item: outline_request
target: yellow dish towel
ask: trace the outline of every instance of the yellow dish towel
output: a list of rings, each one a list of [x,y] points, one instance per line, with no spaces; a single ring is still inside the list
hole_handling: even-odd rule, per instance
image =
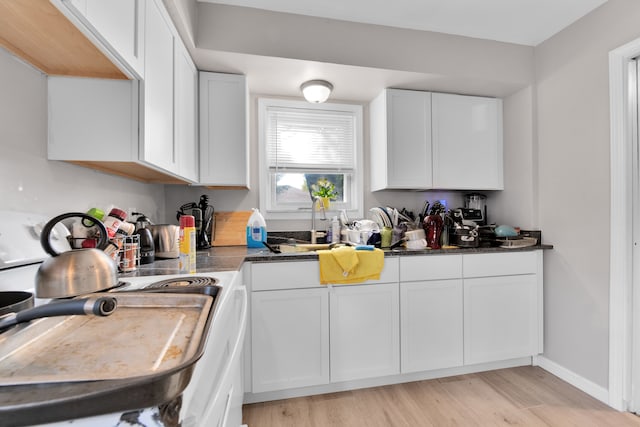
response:
[[[361,283],[367,280],[376,280],[380,278],[380,274],[384,266],[384,252],[377,248],[372,251],[362,250],[355,251],[355,248],[346,246],[327,250],[323,250],[317,251],[319,258],[320,280],[320,284],[344,284]]]

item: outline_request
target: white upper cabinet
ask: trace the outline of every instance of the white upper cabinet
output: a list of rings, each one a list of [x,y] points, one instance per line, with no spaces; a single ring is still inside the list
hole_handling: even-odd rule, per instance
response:
[[[200,184],[211,186],[249,188],[248,113],[248,90],[245,76],[205,72],[200,72],[199,92],[200,116]]]
[[[179,37],[161,0],[131,1],[139,6],[135,10],[144,12],[144,18],[137,28],[144,31],[144,72],[141,79],[129,80],[107,80],[103,79],[48,77],[49,108],[48,159],[69,161],[95,169],[147,182],[164,183],[192,183],[198,180],[197,155],[197,70]],[[80,11],[90,17],[93,0],[73,0]],[[113,3],[125,7],[119,1]]]
[[[92,32],[99,40],[109,46],[117,56],[142,78],[144,74],[144,29],[145,5],[147,0],[62,0],[66,7],[70,5],[87,21]]]
[[[432,172],[431,167],[432,159],[431,136],[431,93],[405,90],[386,89],[371,104],[370,110],[371,124],[371,190],[394,189],[425,189],[432,188]]]
[[[499,190],[504,188],[503,181],[502,103],[500,99],[437,93],[432,93],[433,188],[442,189],[487,190]]]
[[[498,99],[386,88],[370,105],[371,173],[371,190],[396,189],[415,189],[488,190],[503,189],[502,101]]]
[[[175,143],[178,148],[177,154],[178,160],[178,174],[192,181],[197,182],[199,178],[198,173],[198,149],[197,126],[197,84],[198,72],[186,48],[181,44],[176,44],[175,69]]]
[[[63,160],[75,162],[92,161],[99,161],[111,163],[134,161],[138,159],[138,82],[134,80],[95,79],[51,76],[47,80],[48,98],[48,158],[52,160]]]
[[[170,171],[177,171],[177,156],[174,141],[174,36],[162,12],[161,7],[156,0],[148,0],[145,24],[145,74],[143,83],[144,101],[144,134],[142,152],[142,159],[150,163]]]

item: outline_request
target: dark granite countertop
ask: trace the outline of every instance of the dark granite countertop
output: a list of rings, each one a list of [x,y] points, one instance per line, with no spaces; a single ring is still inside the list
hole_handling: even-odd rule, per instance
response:
[[[399,248],[391,250],[384,250],[385,257],[398,256],[434,255],[451,254],[467,254],[490,253],[500,253],[530,251],[536,250],[553,249],[552,245],[542,244],[544,245],[538,245],[520,248],[504,248],[498,247],[488,248],[462,248],[436,249],[410,250],[403,248]],[[280,254],[275,254],[266,250],[262,250],[249,254],[245,257],[245,261],[250,262],[266,262],[304,260],[311,260],[318,259],[317,253],[313,252],[304,252]]]
[[[200,272],[237,271],[242,267],[243,262],[275,262],[309,260],[318,260],[318,255],[314,252],[304,252],[275,254],[266,249],[256,249],[243,246],[231,246],[227,247],[215,247],[197,252],[196,270]],[[552,245],[545,244],[521,248],[465,248],[412,250],[402,249],[385,250],[385,256],[406,256],[429,255],[454,254],[504,253],[553,249]],[[127,277],[161,275],[179,274],[178,259],[169,259],[165,260],[157,260],[153,263],[139,266],[137,270],[133,272],[121,274],[121,277]]]
[[[202,273],[209,272],[232,271],[238,271],[241,267],[246,257],[254,253],[259,253],[263,249],[253,249],[242,246],[230,246],[228,247],[214,247],[209,249],[197,251],[196,262],[196,271]],[[128,277],[179,274],[179,259],[164,259],[162,260],[157,260],[151,264],[141,265],[135,271],[121,274],[120,277]]]

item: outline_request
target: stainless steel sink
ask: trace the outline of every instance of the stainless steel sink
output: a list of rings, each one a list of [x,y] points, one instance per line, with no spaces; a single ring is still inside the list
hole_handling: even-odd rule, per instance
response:
[[[278,246],[282,253],[312,252],[319,250],[325,250],[330,248],[331,244],[297,244],[293,245],[289,244],[282,244]]]

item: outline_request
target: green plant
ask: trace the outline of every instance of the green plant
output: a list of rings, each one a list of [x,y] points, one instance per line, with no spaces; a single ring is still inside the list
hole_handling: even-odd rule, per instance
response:
[[[337,192],[334,184],[329,181],[325,179],[319,179],[316,184],[312,184],[311,189],[312,187],[312,195],[316,197],[327,198],[331,200],[335,200],[337,196]]]

